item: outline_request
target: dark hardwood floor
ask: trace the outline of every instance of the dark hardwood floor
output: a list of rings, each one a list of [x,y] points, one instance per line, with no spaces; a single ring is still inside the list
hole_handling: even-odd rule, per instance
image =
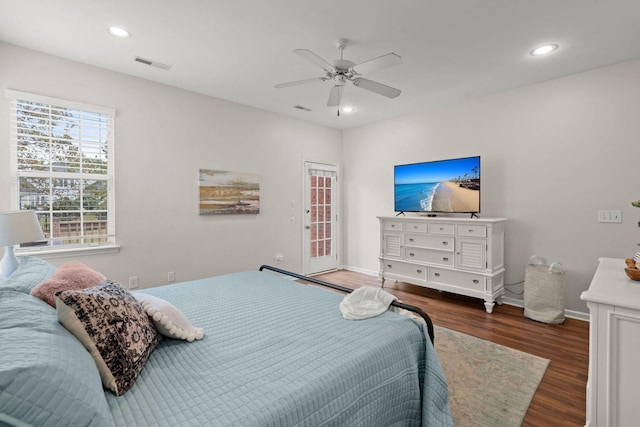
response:
[[[569,318],[561,325],[551,325],[530,320],[525,317],[522,308],[506,305],[496,306],[492,314],[486,313],[482,300],[432,290],[400,282],[386,281],[385,289],[398,297],[402,302],[418,306],[430,316],[434,324],[552,360],[523,422],[522,426],[584,426],[586,418],[586,386],[588,370],[589,330],[588,322]],[[376,277],[349,271],[342,270],[314,276],[315,278],[354,289],[363,285],[380,286]]]

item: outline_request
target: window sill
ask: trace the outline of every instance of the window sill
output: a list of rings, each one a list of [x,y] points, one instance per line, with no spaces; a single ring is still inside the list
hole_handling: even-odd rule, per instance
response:
[[[101,246],[82,247],[59,249],[44,248],[42,249],[25,249],[16,251],[16,257],[25,256],[36,256],[40,258],[46,259],[61,258],[75,256],[84,256],[102,254],[109,254],[118,253],[120,249],[120,245],[105,245]]]

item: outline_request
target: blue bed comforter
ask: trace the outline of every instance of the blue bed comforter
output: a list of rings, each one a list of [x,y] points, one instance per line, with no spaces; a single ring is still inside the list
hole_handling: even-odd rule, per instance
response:
[[[451,426],[447,387],[439,360],[422,326],[413,320],[391,312],[367,320],[355,321],[344,320],[339,309],[342,294],[290,281],[266,272],[247,272],[182,283],[140,291],[166,299],[182,310],[195,326],[205,328],[205,337],[199,341],[189,342],[165,338],[153,352],[132,388],[122,397],[103,390],[95,363],[79,341],[59,323],[55,310],[28,292],[54,273],[55,267],[37,258],[24,257],[18,270],[0,288],[0,426],[220,426]]]
[[[447,386],[438,358],[422,326],[410,319],[391,312],[363,321],[344,321],[338,308],[343,295],[290,281],[264,272],[245,272],[150,289],[142,291],[168,300],[182,310],[195,326],[204,327],[205,339],[189,343],[167,338],[156,348],[132,389],[121,398],[107,392],[107,398],[116,426],[156,425],[160,426],[195,425],[230,426],[386,426],[453,425],[449,414]]]

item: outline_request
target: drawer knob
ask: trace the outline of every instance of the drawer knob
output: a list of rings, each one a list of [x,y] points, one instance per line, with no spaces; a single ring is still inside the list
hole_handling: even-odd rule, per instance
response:
[[[395,224],[391,224],[390,226],[391,228],[395,228]]]
[[[422,273],[422,270],[419,269],[415,271],[417,271],[417,273]]]
[[[467,230],[471,233],[472,233],[475,231],[472,229]]]
[[[409,253],[410,258],[411,257],[414,257],[416,255],[413,253]]]
[[[434,273],[435,278],[436,277],[440,277],[440,273]]]
[[[448,242],[446,241],[444,241],[442,242],[443,246],[447,246],[448,244]]]
[[[443,261],[447,262],[449,259],[448,257],[443,257]]]
[[[412,238],[409,239],[410,242],[414,242],[414,239]]]
[[[442,227],[439,228],[440,231],[444,231],[444,228]]]
[[[473,283],[476,284],[480,283],[479,282],[479,280],[475,279],[473,279]]]
[[[392,268],[392,265],[390,264],[387,265],[388,268]]]

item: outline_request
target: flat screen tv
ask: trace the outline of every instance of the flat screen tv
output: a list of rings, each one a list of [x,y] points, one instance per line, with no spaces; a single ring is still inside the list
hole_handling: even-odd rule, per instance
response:
[[[394,203],[396,212],[414,212],[426,214],[447,213],[465,213],[476,214],[480,212],[480,156],[398,165],[394,166]]]

